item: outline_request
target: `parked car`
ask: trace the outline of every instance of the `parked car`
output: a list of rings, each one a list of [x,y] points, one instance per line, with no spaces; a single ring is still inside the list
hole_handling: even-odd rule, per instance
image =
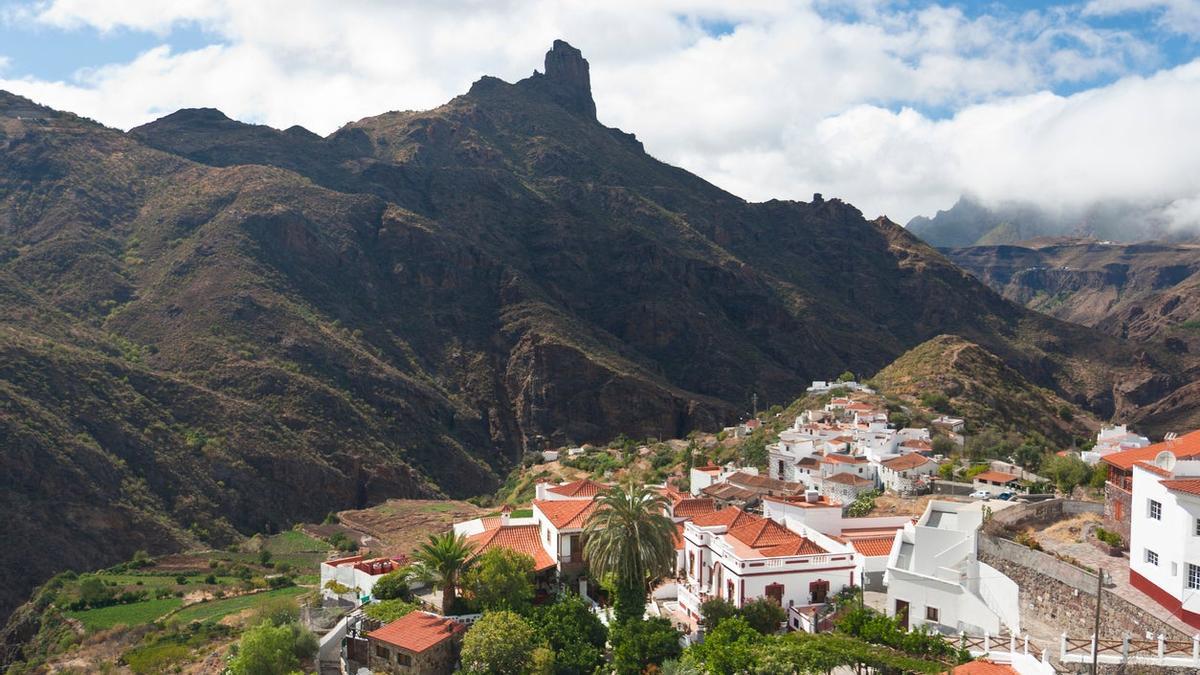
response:
[[[987,499],[992,496],[990,492],[986,490],[979,490],[970,494],[970,497],[974,499]]]
[[[1007,491],[999,493],[996,498],[1000,500],[1004,500],[1007,501],[1013,499],[1014,495],[1012,492]]]

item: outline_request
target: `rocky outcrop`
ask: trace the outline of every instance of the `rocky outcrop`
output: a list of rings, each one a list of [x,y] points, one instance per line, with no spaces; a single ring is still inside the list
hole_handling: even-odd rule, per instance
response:
[[[565,108],[591,119],[596,119],[596,107],[591,93],[589,65],[580,50],[561,40],[555,40],[551,50],[547,52],[544,65],[544,76],[534,78],[534,82]]]

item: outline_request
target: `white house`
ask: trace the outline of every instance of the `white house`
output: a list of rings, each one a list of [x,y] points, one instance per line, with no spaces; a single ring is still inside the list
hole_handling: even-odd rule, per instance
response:
[[[327,598],[349,600],[357,604],[363,599],[371,596],[375,583],[384,575],[403,567],[408,563],[404,557],[391,558],[383,557],[368,559],[361,555],[356,555],[324,561],[320,565],[320,583],[322,595]],[[335,582],[350,591],[339,594],[333,589],[327,587]]]
[[[736,508],[728,508],[712,513],[698,516],[684,525],[684,582],[678,589],[679,604],[691,617],[700,618],[700,604],[709,598],[721,597],[740,607],[752,600],[764,597],[772,599],[788,610],[822,605],[844,588],[856,585],[857,556],[852,547],[813,530],[802,536],[776,521],[751,514]]]
[[[935,473],[939,466],[937,462],[913,451],[912,453],[886,459],[880,462],[878,470],[879,482],[886,490],[890,490],[898,494],[909,494],[915,492],[927,482],[929,476]]]
[[[1193,627],[1200,629],[1200,460],[1180,461],[1169,451],[1161,451],[1153,464],[1143,461],[1133,464],[1133,481],[1130,536],[1130,583]]]
[[[1126,425],[1103,426],[1098,433],[1095,445],[1091,450],[1081,454],[1082,459],[1089,464],[1095,465],[1105,456],[1131,449],[1143,448],[1150,445],[1150,440],[1146,437],[1129,431]]]
[[[831,500],[847,503],[853,502],[860,494],[875,489],[875,481],[871,478],[864,478],[848,472],[838,472],[822,478],[819,487],[820,494]]]
[[[965,421],[964,419],[943,415],[931,420],[933,426],[952,434],[957,434],[962,432],[965,426]]]
[[[843,389],[849,391],[855,391],[867,394],[875,394],[874,390],[866,385],[853,381],[847,381],[843,382],[835,381],[813,381],[806,391],[817,394],[826,393],[834,389]]]
[[[918,520],[905,526],[896,538],[888,557],[886,577],[888,615],[900,617],[905,626],[929,625],[932,629],[947,633],[998,634],[1005,625],[1015,634],[1019,632],[1018,584],[997,570],[977,560],[976,532],[983,519],[983,504],[979,502],[968,504],[933,500]],[[1008,503],[1003,503],[992,508],[1004,508]]]
[[[978,491],[986,491],[993,495],[998,495],[1004,492],[1017,492],[1021,490],[1019,475],[991,470],[976,475],[973,479],[974,488]]]
[[[730,476],[738,472],[757,476],[758,470],[753,467],[739,467],[731,463],[724,466],[720,466],[712,464],[692,468],[689,473],[689,490],[692,495],[699,495],[703,489],[717,483],[723,482]]]

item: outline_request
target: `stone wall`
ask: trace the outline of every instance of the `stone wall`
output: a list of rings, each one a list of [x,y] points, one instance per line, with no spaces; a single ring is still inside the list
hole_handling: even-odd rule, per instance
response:
[[[1130,537],[1131,521],[1130,513],[1131,505],[1131,493],[1107,483],[1105,487],[1105,506],[1104,519],[1105,527],[1120,534],[1124,541],[1128,542]]]
[[[962,483],[937,479],[932,482],[932,494],[959,495],[970,495],[975,489],[972,483]]]
[[[1059,560],[1048,554],[1033,550],[1002,538],[979,532],[978,558],[1016,581],[1020,589],[1021,616],[1036,616],[1040,620],[1074,636],[1091,635],[1094,624],[1095,598],[1097,580],[1096,575]],[[1192,639],[1186,635],[1125,600],[1105,589],[1101,605],[1101,624],[1105,635],[1120,635],[1124,633],[1141,638],[1148,633],[1165,635],[1170,639]]]

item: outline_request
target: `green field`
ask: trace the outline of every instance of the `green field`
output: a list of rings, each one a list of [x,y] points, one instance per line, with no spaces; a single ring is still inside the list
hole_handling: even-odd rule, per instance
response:
[[[106,582],[111,582],[121,586],[132,587],[158,588],[167,586],[174,587],[179,586],[176,582],[177,575],[151,574],[95,574],[96,577]],[[187,581],[186,586],[203,585],[207,574],[190,574],[186,575]],[[217,585],[227,586],[235,584],[240,580],[231,576],[218,576]]]
[[[291,554],[309,552],[317,552],[324,553],[330,549],[329,544],[297,530],[291,530],[269,538],[266,543],[266,549],[273,554]]]
[[[195,604],[181,610],[173,616],[184,623],[212,621],[217,621],[226,616],[255,606],[272,598],[287,597],[296,597],[309,590],[301,587],[289,587],[276,590]]]
[[[98,630],[107,629],[117,625],[135,626],[150,623],[182,605],[181,598],[171,598],[155,599],[134,603],[87,610],[66,612],[67,616],[80,620],[88,630]]]

